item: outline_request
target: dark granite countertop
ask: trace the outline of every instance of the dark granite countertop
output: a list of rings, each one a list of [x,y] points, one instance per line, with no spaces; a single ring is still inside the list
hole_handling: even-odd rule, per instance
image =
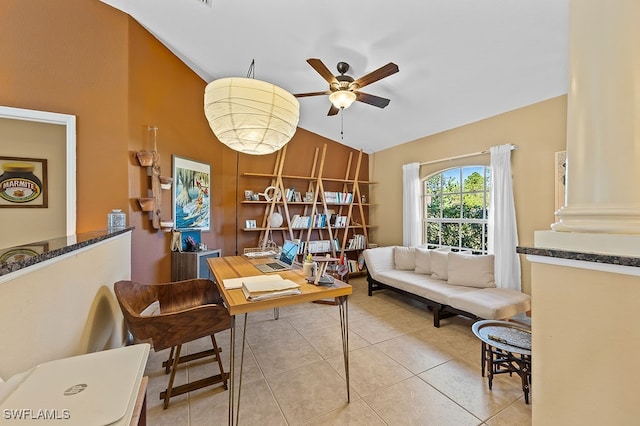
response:
[[[550,257],[575,260],[616,265],[636,267],[640,267],[640,257],[636,257],[612,255],[603,254],[599,253],[579,252],[548,248],[530,247],[526,247],[518,246],[516,249],[517,253],[531,255]]]
[[[109,230],[105,229],[78,234],[41,241],[8,248],[0,249],[0,276],[8,274],[33,265],[88,246],[110,238],[133,230],[132,227],[119,230]]]

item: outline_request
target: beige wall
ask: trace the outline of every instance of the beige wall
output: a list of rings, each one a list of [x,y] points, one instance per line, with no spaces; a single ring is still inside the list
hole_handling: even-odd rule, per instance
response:
[[[48,208],[0,208],[0,248],[8,247],[66,235],[66,126],[31,121],[0,118],[0,156],[47,159],[47,178]]]
[[[554,172],[554,152],[565,150],[566,132],[566,95],[555,98],[435,135],[423,138],[369,155],[371,180],[378,183],[371,185],[371,202],[376,205],[371,211],[372,222],[378,226],[372,231],[371,241],[383,245],[402,244],[402,164],[414,162],[425,162],[485,150],[492,146],[510,143],[520,148],[512,153],[512,169],[519,241],[521,245],[533,245],[534,230],[549,229],[554,220]],[[429,165],[421,168],[421,175],[425,176],[452,167],[475,164],[489,164],[489,155],[475,157]],[[522,285],[524,293],[531,293],[530,265],[522,256]]]
[[[638,372],[635,368],[635,361],[640,358],[640,324],[637,320],[635,312],[640,295],[640,277],[624,274],[575,268],[576,264],[592,268],[600,265],[587,262],[565,261],[566,266],[532,263],[534,314],[532,318],[532,345],[534,349],[532,375],[533,425],[637,425],[640,412],[637,395]],[[639,268],[617,266],[621,270],[636,270]],[[560,259],[546,258],[545,261],[564,262]],[[615,270],[615,265],[602,265]]]
[[[0,376],[4,379],[46,361],[122,346],[124,340],[122,315],[113,291],[113,283],[119,280],[130,279],[131,233],[127,232],[99,243],[33,266],[12,274],[0,277],[0,310],[2,317],[0,328],[0,341],[2,345],[2,361],[0,365]]]

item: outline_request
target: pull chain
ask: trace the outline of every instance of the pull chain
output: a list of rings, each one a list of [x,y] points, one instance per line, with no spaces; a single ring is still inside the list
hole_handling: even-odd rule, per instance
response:
[[[340,131],[341,136],[341,140],[344,140],[344,110],[342,107],[340,111],[341,121],[341,133]]]
[[[249,69],[247,73],[247,78],[254,78],[255,68],[255,59],[252,59]]]

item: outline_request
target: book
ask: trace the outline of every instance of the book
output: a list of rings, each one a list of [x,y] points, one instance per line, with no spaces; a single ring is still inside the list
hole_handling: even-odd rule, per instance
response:
[[[300,285],[288,279],[282,279],[282,277],[278,275],[266,275],[267,280],[263,279],[257,280],[252,277],[245,278],[242,284],[242,290],[247,300],[252,301],[256,301],[289,295],[300,294]]]

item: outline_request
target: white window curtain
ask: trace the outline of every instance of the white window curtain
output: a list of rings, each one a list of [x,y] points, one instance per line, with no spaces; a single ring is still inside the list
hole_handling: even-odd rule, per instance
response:
[[[495,277],[496,287],[505,288],[521,291],[521,269],[519,256],[516,251],[518,240],[510,161],[512,148],[510,144],[490,147],[491,161],[490,159],[491,175],[490,200],[488,223],[488,251],[495,256]]]
[[[403,245],[409,247],[421,245],[421,213],[420,209],[421,201],[421,194],[419,172],[420,164],[417,162],[403,165]]]

